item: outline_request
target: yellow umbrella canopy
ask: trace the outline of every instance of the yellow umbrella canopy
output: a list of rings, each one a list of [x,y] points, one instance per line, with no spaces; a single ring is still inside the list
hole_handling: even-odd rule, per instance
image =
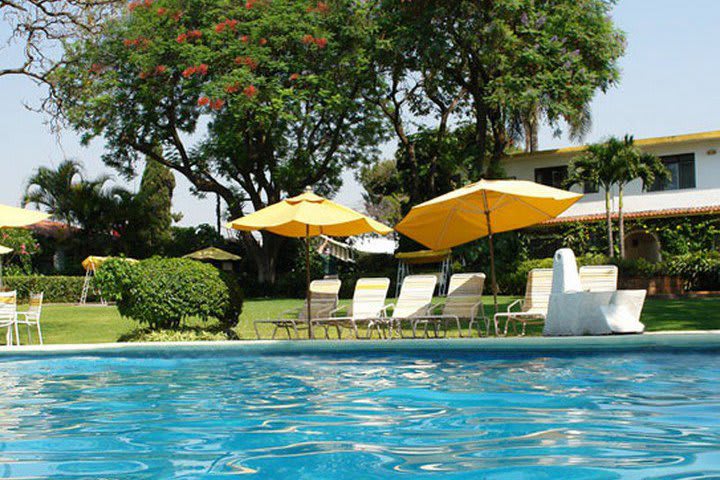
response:
[[[232,229],[249,231],[263,230],[287,237],[313,237],[321,235],[345,237],[374,232],[384,235],[390,233],[392,229],[358,212],[317,195],[307,188],[303,194],[289,198],[253,213],[230,222],[227,226]]]
[[[557,216],[579,200],[583,195],[554,188],[528,181],[516,180],[481,180],[413,207],[395,228],[399,232],[434,250],[450,248],[488,235],[490,245],[492,285],[497,310],[496,288],[492,234],[514,230],[537,224]]]
[[[309,266],[309,238],[321,235],[346,237],[367,233],[389,234],[392,229],[360,213],[315,194],[309,186],[304,193],[294,197],[289,198],[245,216],[232,221],[227,224],[228,228],[245,231],[262,230],[288,237],[305,238],[306,247],[307,317],[310,322],[311,302],[309,288],[310,281]],[[308,328],[309,334],[312,338],[312,329]]]
[[[13,251],[13,249],[5,246],[0,245],[0,255],[4,255],[9,253]]]
[[[50,215],[42,212],[29,210],[22,208],[13,207],[4,205],[0,205],[0,227],[20,227],[33,224],[48,218]]]

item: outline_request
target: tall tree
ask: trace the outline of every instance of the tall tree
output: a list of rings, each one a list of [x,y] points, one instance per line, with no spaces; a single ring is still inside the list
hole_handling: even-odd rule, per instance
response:
[[[624,51],[625,43],[624,35],[615,28],[609,15],[614,2],[610,0],[497,0],[492,2],[469,0],[417,0],[409,2],[386,0],[383,8],[395,11],[407,31],[415,32],[413,37],[422,65],[431,65],[437,82],[448,91],[465,91],[466,95],[460,107],[474,121],[475,167],[489,177],[500,175],[499,162],[506,150],[524,129],[515,127],[524,121],[530,144],[537,124],[541,120],[558,129],[561,121],[565,121],[575,133],[587,124],[588,105],[598,90],[604,91],[616,82],[619,76],[617,61]]]
[[[170,168],[148,157],[143,174],[135,203],[143,211],[142,220],[136,227],[136,234],[139,240],[138,244],[144,248],[148,254],[158,253],[171,237],[171,226],[173,221],[172,204],[173,193],[175,186],[175,178]]]
[[[359,101],[373,84],[366,47],[373,37],[374,28],[367,15],[369,4],[348,0],[327,2],[250,0],[244,3],[227,0],[161,0],[130,3],[130,10],[117,21],[110,23],[102,36],[69,47],[67,67],[58,70],[56,76],[59,98],[65,117],[87,140],[103,135],[107,148],[106,163],[130,175],[140,155],[148,156],[185,176],[199,194],[219,194],[234,218],[312,186],[326,195],[339,187],[341,169],[374,159],[381,124],[376,108]],[[246,248],[257,264],[260,281],[274,282],[276,263],[282,239],[263,231],[261,241],[248,234],[241,236]]]

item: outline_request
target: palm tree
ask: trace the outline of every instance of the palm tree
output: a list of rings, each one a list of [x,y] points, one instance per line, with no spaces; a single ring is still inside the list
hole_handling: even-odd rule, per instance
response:
[[[622,139],[611,137],[605,142],[588,146],[584,153],[570,162],[567,184],[570,186],[581,183],[588,183],[596,185],[604,190],[605,198],[606,220],[608,236],[608,256],[614,256],[614,243],[612,227],[611,190],[613,185],[618,185],[618,209],[620,256],[624,259],[624,232],[623,199],[624,187],[630,182],[638,178],[642,180],[643,189],[647,189],[657,179],[669,179],[670,173],[661,160],[657,157],[643,151],[634,145],[633,137],[628,134]]]
[[[618,186],[618,211],[620,254],[621,258],[625,258],[624,229],[623,199],[624,185],[638,178],[642,181],[642,187],[644,191],[658,179],[665,181],[671,180],[671,173],[659,157],[643,151],[634,145],[634,138],[630,135],[625,135],[620,148],[617,153],[617,161],[616,182]]]
[[[591,184],[603,189],[605,196],[606,221],[608,242],[608,253],[609,257],[614,257],[614,243],[612,227],[611,193],[611,189],[616,180],[616,161],[619,144],[619,140],[612,138],[604,143],[589,145],[583,154],[571,160],[568,170],[568,178],[566,182],[569,187],[575,184]]]

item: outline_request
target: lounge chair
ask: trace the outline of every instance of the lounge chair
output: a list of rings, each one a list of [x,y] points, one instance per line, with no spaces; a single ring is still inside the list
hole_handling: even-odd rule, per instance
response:
[[[458,334],[462,338],[460,319],[468,319],[468,336],[472,336],[472,328],[476,320],[485,320],[486,332],[489,332],[490,319],[485,316],[482,300],[483,287],[486,276],[482,273],[464,273],[451,275],[447,295],[442,305],[442,314],[425,319],[417,319],[415,331],[419,324],[424,324],[426,338],[428,325],[433,325],[436,338],[438,334],[438,330],[441,324],[444,326],[445,336],[447,335],[447,323],[453,321],[457,324]],[[479,321],[478,323],[478,336],[482,336]]]
[[[339,291],[341,286],[341,281],[337,279],[313,280],[310,285],[311,311],[311,318],[326,318],[330,316],[330,312],[337,308]],[[274,339],[278,330],[282,328],[286,331],[288,338],[292,338],[291,332],[294,332],[295,338],[299,340],[299,329],[312,328],[311,323],[307,317],[307,299],[302,307],[288,310],[283,312],[278,319],[258,320],[254,321],[254,326],[258,340],[261,336],[258,327],[259,324],[272,324],[274,328],[271,339]]]
[[[402,321],[409,321],[411,328],[415,329],[416,325],[415,320],[422,318],[427,318],[431,316],[432,300],[438,278],[434,275],[408,275],[403,281],[400,292],[396,302],[386,305],[383,310],[384,315],[370,320],[368,324],[367,337],[372,335],[373,328],[377,329],[378,333],[381,337],[392,337],[395,331],[403,337]],[[388,316],[387,312],[389,308],[393,309],[392,315]]]
[[[13,341],[13,328],[17,343],[19,346],[19,340],[17,320],[17,300],[16,291],[10,291],[8,292],[0,292],[0,328],[7,328],[6,337],[6,346],[11,346]]]
[[[521,336],[526,334],[526,325],[543,324],[547,315],[550,295],[552,287],[553,269],[534,269],[529,272],[526,288],[526,293],[524,299],[519,299],[511,303],[507,308],[506,312],[496,313],[494,317],[495,328],[497,333],[499,319],[506,318],[504,330],[504,335],[507,335],[509,325],[512,323],[514,331],[517,333],[517,328],[516,323],[521,323],[522,327]]]
[[[31,325],[36,327],[40,344],[43,344],[42,332],[40,324],[41,310],[42,312],[43,293],[30,293],[29,304],[28,310],[21,312],[17,312],[17,324],[22,324],[26,325],[28,334],[28,343],[31,343]]]
[[[339,340],[342,338],[342,328],[349,328],[353,330],[356,338],[359,338],[358,331],[358,324],[364,322],[369,324],[371,320],[383,316],[386,298],[390,282],[389,278],[361,278],[356,283],[352,303],[348,306],[342,306],[330,312],[331,318],[313,319],[313,324],[325,328],[325,337],[329,339],[329,328],[335,327]],[[342,312],[346,312],[346,316],[336,316]]]
[[[618,276],[618,268],[613,265],[597,265],[595,266],[584,266],[579,268],[579,277],[582,290],[592,292],[605,292],[617,290]]]

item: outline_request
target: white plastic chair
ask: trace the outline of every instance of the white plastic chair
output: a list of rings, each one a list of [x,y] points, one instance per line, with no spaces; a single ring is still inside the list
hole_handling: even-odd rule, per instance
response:
[[[31,343],[31,326],[35,326],[38,334],[39,342],[42,346],[43,342],[42,333],[40,323],[43,299],[44,293],[30,293],[29,306],[27,311],[17,312],[17,324],[22,324],[26,325],[28,334],[28,343]]]
[[[580,267],[579,272],[580,283],[583,291],[596,292],[608,292],[617,290],[618,276],[618,268],[614,265],[593,265]]]
[[[490,319],[485,316],[482,300],[482,295],[486,276],[482,273],[460,273],[451,276],[447,294],[442,305],[442,314],[434,315],[425,319],[417,319],[414,331],[421,322],[425,325],[425,335],[427,338],[427,325],[432,323],[437,338],[439,325],[443,324],[445,329],[445,337],[447,334],[447,324],[450,320],[456,323],[458,330],[458,335],[462,337],[460,319],[469,319],[468,336],[472,336],[473,323],[477,320],[485,320],[486,331],[489,331]],[[480,323],[478,323],[478,336],[481,336]]]
[[[342,328],[349,327],[354,331],[355,337],[359,339],[358,328],[358,323],[366,322],[369,324],[371,320],[382,316],[390,281],[388,278],[360,278],[356,283],[352,303],[348,306],[339,307],[330,312],[331,316],[346,310],[347,316],[337,316],[328,318],[314,319],[313,323],[325,329],[325,337],[329,339],[329,327],[335,326],[338,338],[342,338]]]
[[[412,328],[415,329],[417,319],[430,317],[430,311],[434,292],[438,278],[434,275],[410,275],[404,278],[399,295],[395,304],[389,304],[384,307],[383,311],[386,315],[370,320],[368,327],[368,339],[372,334],[372,328],[376,328],[380,337],[392,337],[396,328],[399,335],[403,337],[402,324],[403,320],[409,321]],[[392,307],[393,311],[392,316],[387,316],[386,311]],[[384,333],[387,328],[387,334]]]
[[[17,298],[16,291],[11,291],[7,292],[0,292],[0,328],[7,328],[6,337],[6,346],[11,346],[13,341],[13,328],[16,339],[17,345],[20,345],[19,340],[17,320]]]
[[[529,272],[527,281],[525,298],[514,301],[508,307],[506,312],[496,313],[494,317],[495,328],[497,333],[499,319],[505,316],[506,322],[503,334],[507,335],[508,327],[511,322],[516,329],[515,323],[518,322],[522,324],[522,335],[524,335],[528,324],[543,324],[547,315],[550,297],[552,289],[553,269],[534,269]],[[512,308],[520,307],[519,311]]]

